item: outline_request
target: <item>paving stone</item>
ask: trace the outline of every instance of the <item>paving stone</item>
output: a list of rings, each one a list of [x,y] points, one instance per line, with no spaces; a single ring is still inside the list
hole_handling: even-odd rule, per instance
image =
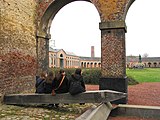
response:
[[[0,105],[0,120],[45,120],[43,119],[55,120],[59,119],[60,120],[73,120],[75,119],[77,115],[79,115],[89,107],[93,105],[94,104],[87,104],[83,106],[81,106],[78,104],[73,104],[71,105],[61,105],[61,107],[57,108],[59,109],[55,108],[49,109],[45,107],[27,106],[23,106],[5,105]]]

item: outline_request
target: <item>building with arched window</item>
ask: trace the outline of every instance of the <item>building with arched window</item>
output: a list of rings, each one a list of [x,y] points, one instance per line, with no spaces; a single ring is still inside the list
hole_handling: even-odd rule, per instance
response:
[[[101,58],[99,57],[94,57],[92,54],[91,56],[93,57],[86,57],[78,56],[72,52],[68,52],[63,50],[64,49],[54,49],[50,47],[49,50],[49,67],[62,68],[100,68],[101,66]],[[160,68],[160,57],[142,57],[141,62],[142,63],[144,67]],[[137,63],[139,63],[139,56],[127,56],[126,59],[126,67],[132,67],[136,66]]]
[[[160,57],[142,57],[141,61],[141,65],[142,63],[144,67],[149,68],[149,67],[154,68],[160,68]],[[138,65],[139,61],[139,56],[127,56],[126,59],[127,57],[126,62],[126,66],[129,68],[135,67],[137,63]]]
[[[54,49],[50,47],[49,50],[49,67],[62,68],[80,68],[78,67],[85,68],[90,68],[101,67],[101,58],[99,57],[82,57],[78,56],[72,52],[68,52],[63,50],[64,49]]]

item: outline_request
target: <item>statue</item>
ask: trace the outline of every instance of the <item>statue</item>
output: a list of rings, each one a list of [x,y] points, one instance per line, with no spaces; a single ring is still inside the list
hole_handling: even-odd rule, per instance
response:
[[[139,63],[143,62],[142,61],[140,53],[139,56]]]

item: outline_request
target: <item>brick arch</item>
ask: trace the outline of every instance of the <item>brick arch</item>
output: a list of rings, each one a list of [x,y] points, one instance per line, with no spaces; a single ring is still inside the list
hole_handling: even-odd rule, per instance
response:
[[[102,56],[100,57],[105,57],[103,60],[101,64],[102,64],[102,70],[103,76],[111,76],[111,77],[115,76],[115,73],[117,73],[116,78],[117,77],[123,77],[125,76],[125,72],[123,69],[121,73],[119,73],[115,69],[117,68],[113,69],[111,67],[105,67],[106,63],[109,65],[112,65],[109,63],[107,63],[108,59],[107,60],[105,56],[109,56],[114,57],[113,54],[109,54],[111,49],[113,49],[109,47],[114,45],[105,46],[102,44],[107,44],[102,42],[104,38],[106,40],[103,42],[109,41],[111,45],[115,43],[111,43],[110,39],[113,39],[110,37],[114,36],[113,40],[114,39],[118,39],[124,37],[124,33],[122,33],[126,31],[126,26],[124,20],[128,10],[134,0],[123,0],[119,1],[112,0],[108,1],[104,0],[82,0],[80,1],[92,2],[97,9],[97,10],[100,16],[101,22],[99,27],[102,32],[101,31],[102,51],[101,49]],[[47,41],[51,38],[50,31],[50,27],[53,19],[60,9],[66,5],[72,2],[79,1],[79,0],[44,0],[39,2],[39,5],[37,11],[38,16],[37,29],[36,34],[37,32],[37,44],[36,46],[38,63],[37,74],[44,70],[48,69],[48,67],[49,61],[48,61],[49,41]],[[119,51],[117,48],[118,51],[123,52],[122,57],[126,56],[125,55],[125,43],[123,43],[123,45],[119,47]],[[115,34],[111,36],[107,36],[112,32],[109,31],[113,29],[122,29],[122,31],[116,30],[117,34],[113,31]],[[124,60],[122,61],[124,62],[121,61],[118,63],[123,64],[120,68],[124,68],[125,64],[125,58],[119,58]],[[111,74],[107,74],[107,70],[111,72]],[[116,42],[118,47],[120,43]],[[120,49],[123,48],[123,51]],[[113,59],[114,58],[109,58],[109,59]],[[113,72],[110,70],[111,68]],[[114,60],[113,63],[114,65]]]
[[[101,72],[102,77],[100,80],[100,89],[109,89],[128,93],[127,92],[126,72],[126,68],[125,39],[126,28],[125,19],[129,8],[134,1],[135,0],[90,0],[81,0],[81,1],[85,1],[93,3],[97,9],[100,15],[101,24],[100,22],[99,27],[101,31]],[[39,18],[37,26],[38,26],[37,33],[37,54],[38,64],[37,73],[41,73],[39,72],[43,70],[48,70],[48,65],[49,65],[48,61],[49,43],[50,35],[49,31],[51,24],[52,21],[54,17],[61,8],[70,3],[75,1],[79,1],[79,0],[45,0],[40,3],[38,11],[38,18]],[[119,102],[122,103],[126,103],[125,99],[124,101]],[[40,15],[39,11],[44,11]],[[43,4],[44,8],[40,6]],[[49,1],[50,2],[45,2],[45,1]],[[119,86],[116,85],[118,84]]]
[[[46,37],[50,37],[50,33],[49,32],[52,21],[55,16],[61,8],[68,4],[72,2],[79,1],[84,1],[89,2],[93,4],[97,10],[100,16],[100,18],[102,22],[111,21],[124,21],[121,23],[117,23],[120,24],[124,24],[123,22],[125,21],[126,15],[128,10],[131,5],[135,0],[123,0],[115,2],[111,0],[109,0],[113,2],[111,2],[104,0],[56,0],[45,0],[41,2],[40,2],[37,10],[38,16],[38,23],[37,36]],[[108,5],[106,8],[106,4]],[[49,2],[46,2],[47,1]]]
[[[68,4],[73,2],[80,1],[84,1],[92,3],[95,7],[96,9],[96,7],[92,1],[88,0],[60,0],[56,1],[53,1],[49,4],[48,5],[44,13],[42,14],[44,15],[39,14],[39,18],[42,18],[40,19],[39,20],[37,34],[37,36],[43,37],[47,37],[50,38],[50,29],[52,21],[57,13],[58,13],[59,10]],[[100,14],[98,10],[97,8],[98,13]]]
[[[37,29],[38,27],[36,34],[37,32],[37,44],[36,48],[37,52],[37,60],[38,64],[37,69],[37,75],[38,75],[42,72],[40,71],[44,71],[48,70],[48,66],[49,62],[48,60],[49,44],[49,40],[51,37],[50,32],[50,28],[52,21],[57,13],[58,13],[58,11],[66,5],[72,2],[79,1],[79,0],[59,0],[55,1],[51,0],[45,0],[41,2],[40,2],[37,10],[38,16]],[[89,2],[95,4],[89,0],[82,0],[80,1],[84,1]],[[49,2],[46,2],[47,1]]]

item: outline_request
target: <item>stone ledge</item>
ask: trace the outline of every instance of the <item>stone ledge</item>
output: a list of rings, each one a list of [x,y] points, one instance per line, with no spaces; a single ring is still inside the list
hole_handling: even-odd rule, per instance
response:
[[[101,30],[114,29],[121,29],[119,28],[125,29],[125,32],[127,32],[127,27],[125,23],[125,21],[110,21],[106,22],[103,22],[99,23],[99,29]]]
[[[17,94],[11,94],[5,95],[3,101],[4,99],[4,104],[19,104],[17,105],[24,104],[48,104],[65,103],[99,103],[103,102],[104,103],[112,101],[126,97],[127,94],[125,93],[115,91],[107,90],[99,90],[97,91],[87,91],[83,93],[78,94],[73,96],[68,93],[61,94],[57,94],[54,96],[53,96],[50,94]]]
[[[113,111],[112,109],[111,116],[131,116],[143,118],[151,118],[155,119],[160,118],[160,107],[158,106],[150,106],[134,105],[125,105],[119,104]]]

